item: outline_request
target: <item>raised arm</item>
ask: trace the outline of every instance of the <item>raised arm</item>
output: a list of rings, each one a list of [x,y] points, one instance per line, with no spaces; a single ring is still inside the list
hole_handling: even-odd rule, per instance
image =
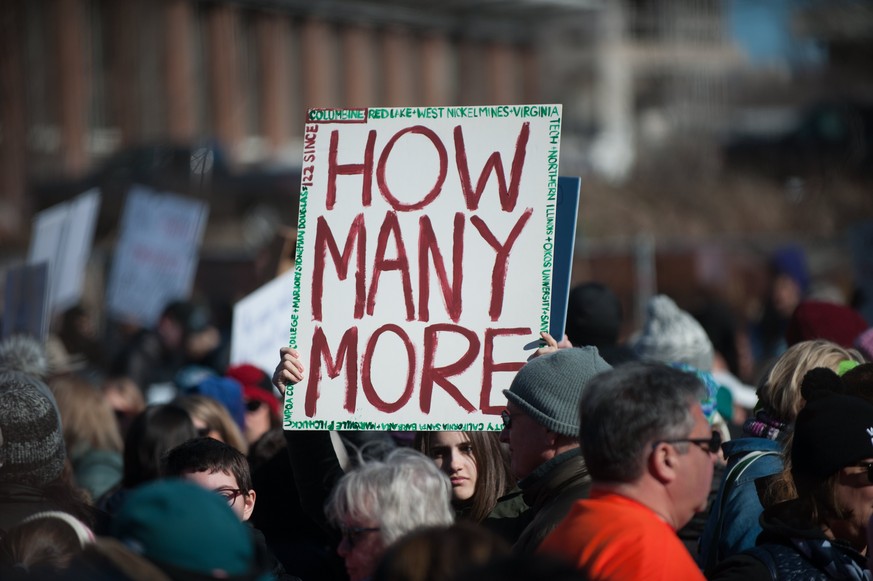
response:
[[[336,483],[344,473],[336,454],[329,432],[323,431],[296,431],[285,430],[284,434],[290,461],[302,508],[309,517],[333,537],[338,540],[339,536],[338,531],[328,520],[324,512],[324,507]],[[282,347],[280,351],[280,360],[273,374],[273,384],[284,394],[287,387],[303,381],[304,367],[301,362],[299,352],[289,347]]]

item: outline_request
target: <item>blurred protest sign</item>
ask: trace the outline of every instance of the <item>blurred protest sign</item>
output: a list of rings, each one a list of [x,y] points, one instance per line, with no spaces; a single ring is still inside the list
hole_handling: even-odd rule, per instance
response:
[[[293,270],[289,270],[282,274],[237,302],[234,307],[231,340],[230,365],[249,363],[272,375],[278,359],[278,349],[288,343],[291,306],[289,298],[294,276]]]
[[[296,261],[293,284],[290,344],[302,351],[307,380],[287,390],[283,425],[288,429],[493,430],[502,427],[498,415],[506,404],[502,392],[538,343],[539,333],[549,329],[558,179],[561,107],[554,105],[478,107],[376,108],[353,110],[310,110],[305,128]]]
[[[114,255],[107,293],[107,310],[114,317],[148,326],[155,324],[165,306],[171,301],[188,298],[196,271],[200,246],[208,215],[208,205],[199,201],[167,193],[159,193],[141,186],[134,186],[128,194],[122,218],[120,239]]]
[[[28,256],[28,264],[48,263],[48,313],[49,317],[79,303],[81,299],[86,266],[91,253],[97,217],[100,205],[100,192],[96,189],[92,189],[67,202],[58,204],[38,213],[35,219]]]
[[[550,325],[550,333],[557,342],[562,340],[565,330],[574,251],[575,247],[577,218],[581,185],[581,179],[577,177],[562,177],[558,181],[558,192],[556,216],[554,262],[552,285]]]
[[[39,263],[23,265],[11,268],[6,271],[2,323],[2,339],[17,334],[27,334],[41,341],[45,341],[48,332],[49,322],[48,309],[49,291],[48,262],[44,261]]]

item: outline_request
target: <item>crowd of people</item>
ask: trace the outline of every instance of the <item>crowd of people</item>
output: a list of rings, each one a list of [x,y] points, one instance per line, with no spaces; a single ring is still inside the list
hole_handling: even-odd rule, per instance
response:
[[[129,336],[112,357],[69,328],[45,343],[22,335],[0,341],[0,579],[182,579],[383,581],[712,579],[873,579],[867,560],[868,537],[873,530],[873,329],[851,306],[807,298],[809,281],[798,275],[793,254],[778,255],[769,315],[748,332],[759,369],[755,388],[747,384],[735,331],[716,310],[685,311],[664,294],[651,298],[643,327],[622,341],[622,304],[607,286],[589,282],[571,290],[566,338],[543,337],[543,345],[515,375],[505,394],[502,432],[342,432],[282,430],[279,413],[283,391],[307,377],[303,353],[281,346],[273,374],[248,364],[230,366],[207,311],[188,301],[168,305],[155,328]]]

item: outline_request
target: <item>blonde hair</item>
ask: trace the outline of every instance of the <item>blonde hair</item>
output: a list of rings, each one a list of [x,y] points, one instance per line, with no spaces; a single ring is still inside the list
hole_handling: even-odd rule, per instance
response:
[[[107,450],[120,453],[123,449],[123,440],[112,408],[99,388],[85,380],[74,376],[65,376],[52,379],[50,386],[57,402],[60,413],[64,440],[69,455],[81,446],[99,450]]]
[[[790,424],[794,422],[805,401],[801,395],[800,388],[803,378],[809,370],[819,367],[826,367],[836,371],[840,362],[846,360],[852,360],[860,363],[864,361],[860,353],[853,349],[846,349],[828,340],[816,339],[795,344],[779,357],[759,387],[758,394],[760,405],[776,419]]]
[[[860,363],[864,361],[862,355],[854,349],[846,349],[830,341],[818,339],[798,343],[789,348],[775,363],[758,391],[759,399],[763,408],[777,419],[792,424],[805,403],[800,391],[802,382],[806,374],[811,370],[818,367],[828,368],[836,372],[840,363],[846,360],[852,360]],[[791,471],[791,449],[793,441],[793,431],[788,430],[782,442],[783,471],[771,478],[762,497],[762,504],[765,508],[779,502],[797,497],[797,491]]]
[[[193,421],[198,420],[202,422],[211,430],[217,431],[220,435],[222,441],[236,449],[243,454],[248,454],[248,444],[239,428],[225,407],[214,399],[204,395],[193,394],[179,397],[175,403],[187,411],[191,417]]]

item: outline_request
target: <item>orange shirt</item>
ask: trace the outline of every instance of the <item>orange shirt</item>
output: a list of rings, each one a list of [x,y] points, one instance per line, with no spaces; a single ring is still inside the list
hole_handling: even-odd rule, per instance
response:
[[[699,568],[672,528],[648,507],[626,497],[613,493],[592,491],[591,497],[576,502],[568,515],[543,542],[538,549],[539,553],[553,555],[576,564],[591,581],[608,580],[612,581],[649,580],[705,580]]]

